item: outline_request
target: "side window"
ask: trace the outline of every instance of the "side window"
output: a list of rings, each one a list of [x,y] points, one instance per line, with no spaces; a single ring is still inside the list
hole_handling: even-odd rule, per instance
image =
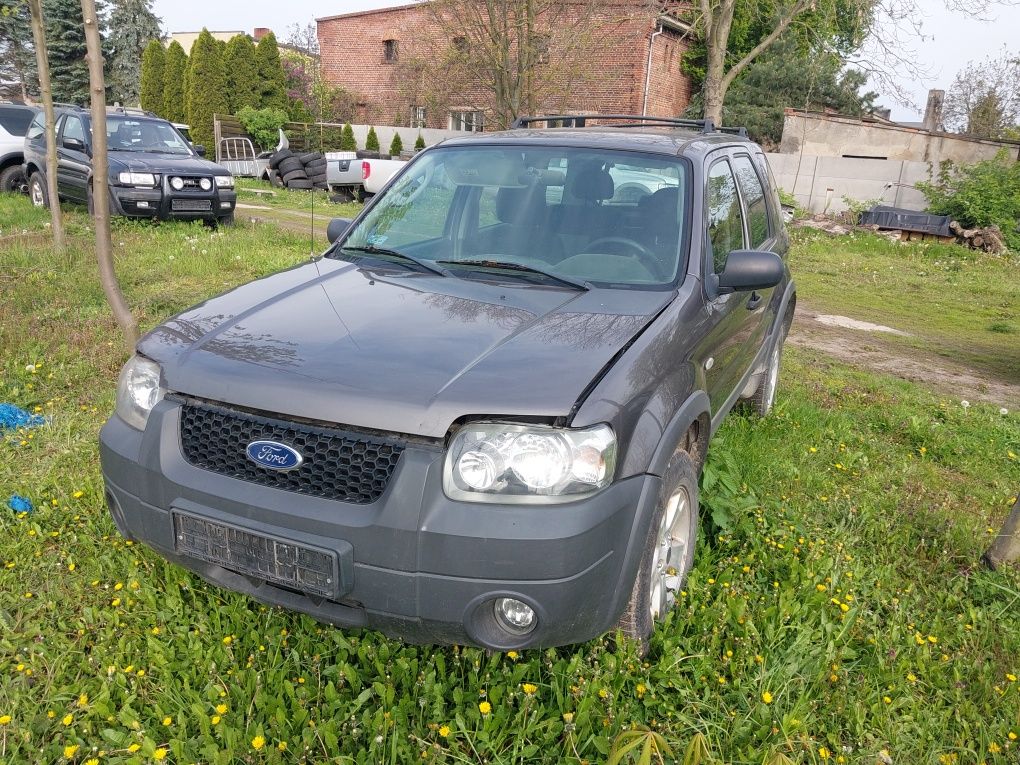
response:
[[[732,160],[733,166],[744,202],[748,223],[749,244],[752,249],[758,249],[770,236],[768,208],[763,187],[750,158],[744,155],[739,155]]]
[[[45,117],[44,113],[39,111],[32,120],[29,126],[25,137],[30,140],[35,140],[41,138],[44,134]]]
[[[65,119],[61,134],[62,141],[69,138],[76,139],[83,142],[85,141],[83,126],[81,120],[77,117],[68,115]]]
[[[708,179],[708,234],[713,262],[713,269],[716,274],[723,272],[729,252],[744,248],[742,213],[736,185],[728,162],[723,160],[715,163],[710,169]]]
[[[25,108],[5,108],[0,105],[0,126],[13,136],[24,136],[33,117],[33,110]]]

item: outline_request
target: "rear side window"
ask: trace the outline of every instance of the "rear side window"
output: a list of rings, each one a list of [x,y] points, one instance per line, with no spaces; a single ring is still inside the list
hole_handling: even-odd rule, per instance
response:
[[[0,106],[0,125],[9,133],[15,136],[24,136],[28,129],[29,125],[32,121],[35,113],[30,109],[20,108],[4,107]]]
[[[745,155],[739,155],[732,160],[734,172],[738,181],[743,198],[747,216],[750,245],[751,249],[759,249],[770,237],[770,231],[768,209],[765,197],[765,193],[760,180],[749,157]]]
[[[736,185],[728,162],[723,160],[715,163],[710,169],[708,179],[708,235],[713,261],[714,273],[719,274],[724,271],[729,252],[744,248],[742,213]]]
[[[39,138],[44,135],[45,116],[43,112],[37,112],[33,118],[27,130],[26,137],[30,140],[34,140]]]

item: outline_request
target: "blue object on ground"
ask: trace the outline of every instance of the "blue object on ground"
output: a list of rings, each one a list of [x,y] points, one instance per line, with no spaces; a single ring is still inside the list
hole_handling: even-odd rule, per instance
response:
[[[0,403],[0,430],[11,429],[11,430],[24,427],[32,427],[44,424],[45,420],[42,416],[32,414],[12,404],[6,403]]]
[[[12,510],[19,513],[24,512],[31,512],[33,509],[33,505],[30,499],[17,495],[12,495],[8,501],[8,507]]]

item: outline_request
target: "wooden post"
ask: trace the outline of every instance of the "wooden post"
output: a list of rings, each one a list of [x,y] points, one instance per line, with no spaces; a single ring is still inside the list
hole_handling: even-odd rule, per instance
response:
[[[989,548],[982,557],[983,562],[990,568],[994,570],[998,568],[1003,564],[1020,560],[1020,495],[1017,500],[999,533]]]
[[[93,180],[89,192],[92,205],[96,239],[96,253],[99,266],[100,281],[115,318],[122,331],[128,352],[133,353],[139,337],[137,325],[118,283],[114,267],[110,220],[109,167],[108,159],[105,93],[104,66],[95,0],[81,0],[85,30],[90,86]]]
[[[46,182],[54,247],[57,252],[63,252],[67,248],[57,187],[57,153],[55,131],[55,117],[53,104],[41,0],[28,0],[35,48],[41,96],[43,103],[45,119],[45,136],[47,151],[46,166]]]

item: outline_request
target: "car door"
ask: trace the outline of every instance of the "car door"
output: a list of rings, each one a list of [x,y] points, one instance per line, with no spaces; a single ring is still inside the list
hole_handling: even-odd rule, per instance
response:
[[[748,249],[779,253],[778,228],[771,219],[763,180],[748,153],[735,153],[730,159],[730,164],[737,182],[747,237]],[[738,380],[750,367],[766,339],[777,310],[775,288],[767,288],[741,294],[745,305],[744,325],[740,334],[744,339],[740,355],[742,370],[738,375]]]
[[[65,114],[59,127],[58,144],[58,192],[60,197],[81,203],[86,202],[86,186],[90,170],[90,158],[87,152],[87,143],[83,122],[76,114]]]
[[[742,374],[742,370],[747,294],[734,292],[720,294],[716,286],[717,277],[724,269],[729,253],[746,247],[743,211],[735,179],[725,152],[715,152],[710,158],[706,174],[705,197],[705,216],[702,233],[705,250],[704,271],[706,275],[705,285],[710,328],[700,349],[704,358],[698,359],[705,372],[705,382],[711,405],[713,417],[724,407]]]

